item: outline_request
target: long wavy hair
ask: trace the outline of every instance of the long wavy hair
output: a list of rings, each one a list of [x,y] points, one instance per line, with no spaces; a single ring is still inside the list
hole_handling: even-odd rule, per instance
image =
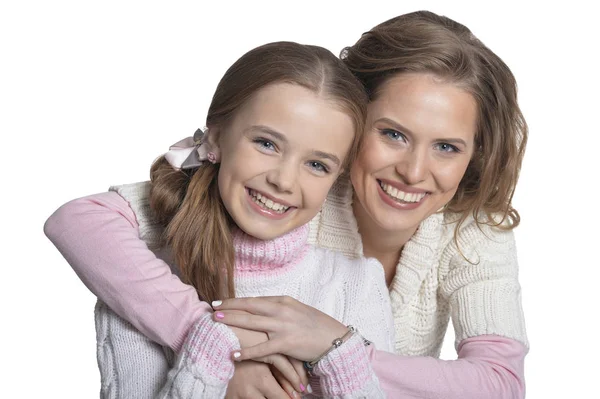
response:
[[[364,33],[357,43],[343,50],[341,57],[349,68],[365,86],[370,100],[375,99],[381,86],[392,77],[402,73],[423,73],[432,74],[446,82],[454,84],[472,95],[477,104],[477,129],[475,139],[475,151],[455,195],[446,206],[445,210],[459,215],[455,233],[470,214],[478,224],[490,224],[505,229],[512,229],[520,223],[519,213],[512,207],[512,200],[519,174],[528,136],[528,128],[517,101],[517,84],[512,72],[502,60],[473,35],[467,27],[446,17],[426,11],[418,11],[393,18]]]
[[[206,301],[234,296],[233,266],[234,262],[234,249],[231,228],[234,223],[226,210],[219,193],[218,180],[219,164],[206,163],[197,168],[189,170],[174,170],[162,156],[152,165],[150,202],[151,208],[158,219],[165,227],[166,244],[170,247],[184,282],[194,285],[200,298]],[[275,42],[258,47],[246,53],[229,68],[218,84],[207,114],[206,125],[209,130],[225,131],[237,113],[252,97],[255,93],[268,85],[279,83],[289,83],[299,85],[310,90],[329,101],[352,118],[356,136],[344,164],[347,168],[358,152],[363,133],[366,114],[367,96],[361,84],[340,59],[324,48],[290,42]]]

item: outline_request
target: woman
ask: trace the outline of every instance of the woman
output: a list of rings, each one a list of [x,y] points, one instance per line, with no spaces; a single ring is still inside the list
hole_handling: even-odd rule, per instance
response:
[[[389,397],[520,397],[524,395],[523,362],[528,346],[521,307],[516,256],[512,229],[519,224],[519,214],[510,206],[527,138],[527,127],[517,104],[516,83],[508,67],[461,24],[425,11],[400,16],[375,27],[341,55],[365,86],[370,97],[365,142],[350,172],[350,179],[340,179],[319,216],[312,222],[312,236],[318,246],[342,251],[348,255],[375,257],[383,264],[395,318],[397,355],[384,355],[370,348],[372,364]],[[270,340],[267,347],[298,358],[305,342],[320,340],[341,328],[337,322],[294,301],[265,299],[243,300],[234,299],[219,305],[225,323],[268,331]],[[183,315],[169,317],[174,331],[146,331],[138,310],[120,308],[116,300],[108,304],[152,339],[175,346],[180,345],[190,323],[197,317],[198,307],[172,292],[183,290],[174,280],[162,289]],[[459,360],[448,362],[437,360],[449,318],[453,319]],[[266,372],[242,363],[229,384],[232,397],[247,387],[250,375]],[[99,264],[93,254],[101,253],[103,245],[90,235],[90,258],[78,257],[80,263],[93,262],[101,269],[109,266]],[[254,318],[227,313],[233,308],[270,316],[268,329]],[[148,254],[145,259],[137,258],[138,267],[147,269],[158,261]],[[267,353],[259,348],[241,351],[240,360]],[[273,381],[256,388],[267,397],[273,397]],[[161,339],[161,335],[182,337],[171,343]]]

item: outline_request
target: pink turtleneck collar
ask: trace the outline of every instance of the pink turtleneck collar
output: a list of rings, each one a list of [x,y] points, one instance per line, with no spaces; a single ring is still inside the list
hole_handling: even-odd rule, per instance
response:
[[[233,234],[235,253],[235,264],[236,272],[275,272],[287,266],[292,266],[302,259],[308,246],[308,242],[309,226],[306,224],[284,235],[271,240],[260,240],[245,233],[239,229],[235,229]]]

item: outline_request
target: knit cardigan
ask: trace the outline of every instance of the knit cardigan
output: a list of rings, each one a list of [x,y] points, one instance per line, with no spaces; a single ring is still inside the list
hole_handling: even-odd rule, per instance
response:
[[[415,235],[404,246],[390,289],[390,294],[396,334],[395,350],[400,355],[439,357],[450,316],[455,332],[455,346],[467,338],[485,335],[496,335],[516,340],[528,347],[521,297],[514,232],[478,223],[470,216],[462,225],[456,240],[455,233],[457,215],[437,213],[422,221]],[[349,178],[340,178],[330,192],[320,214],[311,221],[309,241],[321,247],[341,252],[350,257],[356,258],[363,255],[362,241],[352,209],[353,189]]]

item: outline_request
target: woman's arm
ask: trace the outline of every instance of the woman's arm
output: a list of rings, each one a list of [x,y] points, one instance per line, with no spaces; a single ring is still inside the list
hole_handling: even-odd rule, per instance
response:
[[[62,254],[87,287],[121,317],[132,323],[135,328],[154,341],[178,351],[192,325],[201,315],[211,313],[211,306],[200,301],[194,288],[181,282],[171,271],[168,265],[156,256],[139,237],[136,217],[126,201],[115,192],[107,192],[74,200],[60,207],[46,222],[44,228],[45,233]]]
[[[442,360],[423,356],[414,357],[400,356],[369,348],[369,355],[374,369],[384,390],[389,397],[399,398],[477,399],[482,398],[513,399],[525,397],[524,371],[524,359],[528,349],[521,342],[498,336],[480,336],[467,339],[461,342],[458,349],[458,360]]]
[[[330,383],[348,392],[357,387],[350,385],[364,380],[363,371],[373,369],[383,390],[389,397],[408,398],[418,398],[427,397],[444,399],[513,398],[523,398],[524,392],[523,361],[528,349],[516,340],[490,335],[469,338],[461,342],[458,348],[458,360],[446,361],[428,357],[414,357],[402,356],[376,350],[374,344],[362,349],[357,345],[340,346],[339,351],[332,351],[320,366],[320,375],[331,379]],[[240,359],[249,359],[274,353],[284,353],[294,356],[314,356],[318,351],[310,342],[316,338],[339,334],[340,324],[316,309],[295,301],[266,298],[228,299],[216,310],[226,315],[219,321],[235,326],[268,332],[270,338],[267,343],[240,350]],[[230,314],[226,309],[242,309],[254,314],[241,316]]]

